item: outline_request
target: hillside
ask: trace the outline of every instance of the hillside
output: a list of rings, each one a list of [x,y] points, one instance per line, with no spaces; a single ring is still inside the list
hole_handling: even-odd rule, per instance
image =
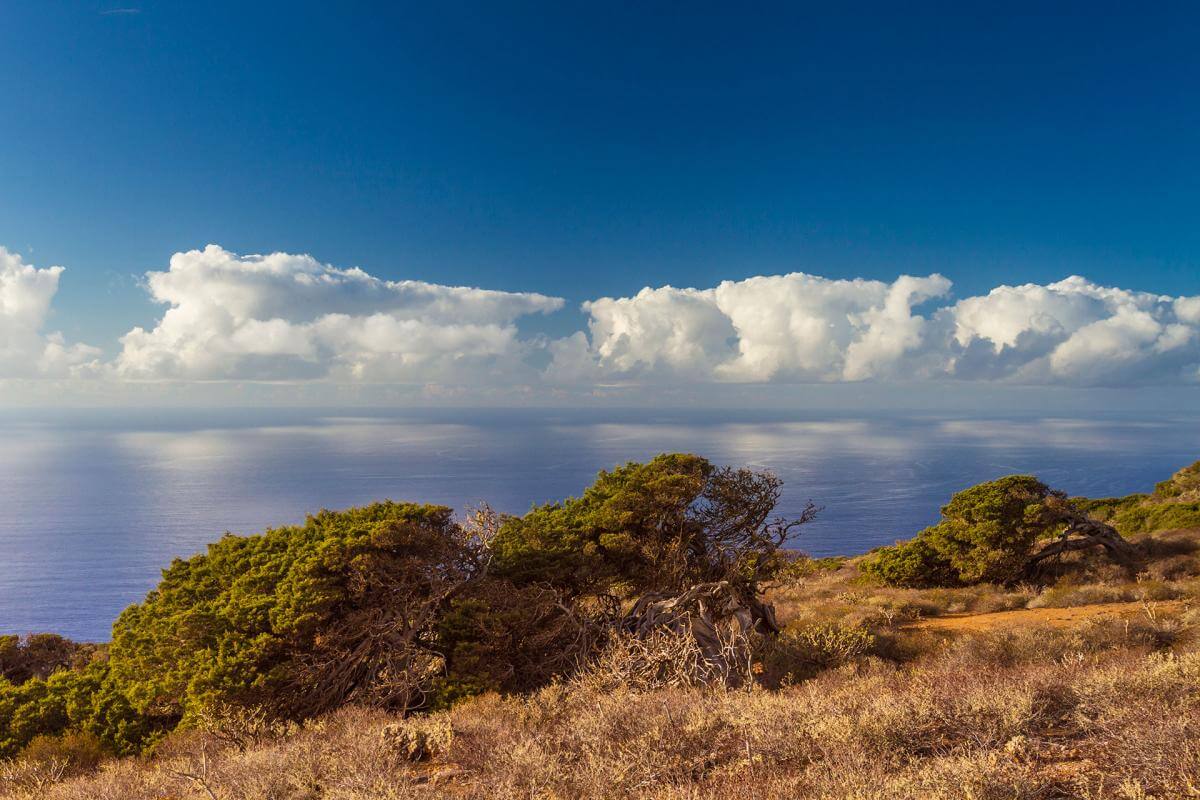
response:
[[[1053,798],[1169,798],[1197,796],[1200,772],[1200,537],[1199,525],[1127,532],[1139,561],[1127,569],[1095,547],[1057,557],[1046,581],[961,584],[912,588],[886,585],[863,567],[874,557],[791,560],[761,586],[781,632],[753,650],[749,685],[721,685],[696,673],[695,648],[672,636],[617,637],[590,656],[585,666],[524,691],[485,688],[421,713],[405,714],[353,700],[306,718],[283,719],[266,708],[216,703],[199,709],[140,756],[114,759],[82,732],[38,740],[0,768],[4,797],[133,800],[257,798],[355,800],[371,798],[700,798],[960,798],[1034,800]],[[1138,522],[1185,518],[1194,502],[1196,464],[1147,495],[1093,503],[1102,508],[1153,510]],[[522,523],[522,559],[535,559],[531,546],[566,521],[550,508]],[[609,574],[596,561],[572,570],[571,580]],[[621,527],[637,524],[622,504]],[[631,491],[631,473],[622,473],[621,491]]]

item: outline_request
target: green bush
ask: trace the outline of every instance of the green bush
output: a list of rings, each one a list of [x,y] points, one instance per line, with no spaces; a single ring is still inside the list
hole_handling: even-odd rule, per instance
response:
[[[1082,498],[1072,498],[1071,503],[1079,510],[1095,519],[1106,522],[1112,522],[1115,517],[1125,511],[1140,505],[1151,497],[1150,495],[1142,494],[1134,494],[1123,497],[1114,497],[1094,499]]]
[[[1076,498],[1071,501],[1079,509],[1098,519],[1108,522],[1122,535],[1129,535],[1181,528],[1200,527],[1200,461],[1178,471],[1170,478],[1156,484],[1153,495],[1137,494],[1121,497],[1094,499]]]
[[[928,540],[919,535],[908,542],[899,542],[895,545],[878,549],[868,556],[859,566],[862,571],[887,585],[911,588],[921,588],[958,585],[960,581],[951,564],[936,551]]]
[[[1200,499],[1200,460],[1191,465],[1179,470],[1169,479],[1156,484],[1154,495],[1158,500],[1170,500],[1178,498],[1189,499]]]
[[[912,540],[878,550],[861,564],[863,571],[890,585],[916,587],[968,585],[982,583],[1006,583],[1018,576],[1035,542],[1049,529],[1049,520],[1045,503],[1051,492],[1042,482],[1031,476],[1013,475],[972,487],[954,495],[942,509],[942,519],[936,524],[923,530]]]
[[[112,679],[106,663],[98,660],[78,669],[58,671],[46,678],[35,678],[18,685],[0,679],[0,758],[14,756],[40,736],[58,736],[68,732],[85,732],[97,737],[107,749],[122,755],[136,752],[152,739],[156,730],[153,720],[135,710]]]
[[[174,562],[144,601],[125,610],[115,624],[110,658],[112,674],[138,711],[169,723],[214,702],[269,705],[284,714],[319,710],[308,705],[344,702],[323,681],[338,682],[342,695],[368,691],[379,672],[395,666],[387,649],[427,640],[444,592],[457,581],[467,581],[472,571],[465,535],[446,507],[386,502],[340,512],[322,511],[299,526],[274,529],[258,536],[225,536],[202,555]],[[334,677],[321,671],[336,666],[347,650],[366,643],[371,651],[356,653],[353,671]]]
[[[687,454],[663,454],[646,463],[629,463],[610,472],[603,471],[581,497],[535,508],[523,517],[507,519],[494,542],[494,572],[519,584],[546,583],[569,595],[679,591],[694,583],[737,577],[748,583],[774,574],[786,564],[776,554],[790,528],[810,520],[817,510],[811,504],[798,519],[787,522],[769,519],[779,498],[780,481],[769,473],[715,467],[703,457]]]
[[[1173,502],[1139,505],[1122,509],[1113,516],[1111,523],[1122,535],[1129,535],[1181,528],[1200,527],[1200,502]]]

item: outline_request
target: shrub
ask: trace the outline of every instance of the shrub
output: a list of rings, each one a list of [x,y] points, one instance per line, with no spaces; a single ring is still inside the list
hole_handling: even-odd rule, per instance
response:
[[[1183,499],[1200,499],[1200,460],[1188,466],[1183,468],[1178,471],[1169,479],[1156,484],[1154,494],[1155,498],[1164,500]]]
[[[71,731],[85,731],[98,737],[106,748],[120,754],[135,752],[151,739],[155,727],[152,719],[136,712],[112,680],[106,663],[98,660],[81,669],[57,671],[44,679],[34,678],[19,686],[0,680],[0,758],[13,756],[39,736],[55,736]]]
[[[18,685],[32,678],[45,678],[58,669],[74,665],[83,665],[97,649],[94,645],[75,643],[61,636],[50,633],[41,633],[22,637],[11,635],[0,636],[0,677]]]
[[[1047,531],[1052,518],[1044,502],[1053,494],[1043,483],[1031,476],[1013,475],[972,487],[954,495],[942,509],[942,521],[923,530],[912,540],[879,550],[862,564],[863,571],[891,585],[916,587],[966,585],[988,582],[1005,583],[1018,577],[1037,539]]]
[[[581,497],[533,509],[523,517],[507,519],[494,542],[494,572],[519,584],[547,583],[571,595],[612,593],[677,592],[697,583],[739,577],[749,583],[774,574],[786,564],[776,553],[792,529],[810,520],[817,510],[811,503],[800,517],[791,521],[771,519],[782,484],[772,473],[715,467],[703,457],[687,454],[663,454],[646,463],[629,463],[610,472],[603,471]]]
[[[912,540],[876,550],[859,565],[863,573],[870,575],[891,586],[916,588],[957,585],[960,581],[951,564],[935,550],[929,540],[919,535]]]
[[[175,561],[143,603],[126,608],[115,624],[110,664],[113,676],[137,710],[169,727],[185,716],[215,702],[269,706],[283,714],[303,714],[355,700],[402,707],[419,701],[420,688],[408,680],[436,672],[438,660],[432,642],[437,617],[453,592],[479,569],[470,538],[446,507],[386,502],[342,512],[322,511],[299,526],[275,529],[258,536],[226,536],[194,559]]]
[[[621,632],[614,634],[580,672],[572,677],[570,685],[576,691],[607,692],[623,691],[642,692],[671,687],[710,687],[717,684],[744,685],[751,681],[752,662],[742,659],[735,636],[729,636],[728,658],[712,660],[691,634],[658,629],[641,636]]]
[[[1124,507],[1113,515],[1111,522],[1121,534],[1128,535],[1180,528],[1200,527],[1200,502],[1171,502],[1169,503],[1145,504]]]
[[[877,637],[861,626],[834,622],[809,624],[786,630],[777,640],[769,644],[762,661],[763,671],[762,681],[770,687],[810,677],[823,670],[851,662],[874,651]]]

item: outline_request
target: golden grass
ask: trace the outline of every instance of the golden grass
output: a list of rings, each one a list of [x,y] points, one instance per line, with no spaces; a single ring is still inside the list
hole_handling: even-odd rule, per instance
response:
[[[218,745],[202,736],[183,737],[156,760],[111,762],[94,775],[38,790],[47,800],[140,800],[202,797],[355,800],[422,797],[505,798],[852,798],[1131,798],[1200,796],[1200,653],[1144,652],[1133,647],[1098,655],[1067,651],[1052,659],[995,664],[987,649],[950,649],[914,667],[898,667],[873,658],[829,671],[812,680],[777,691],[717,691],[687,688],[594,691],[581,684],[551,687],[526,698],[480,697],[439,715],[403,724],[429,727],[438,743],[427,761],[414,763],[395,741],[395,718],[362,709],[344,709],[288,735],[263,739],[244,749]]]
[[[401,798],[754,798],[1036,800],[1135,800],[1200,797],[1200,614],[1195,569],[1080,585],[1066,581],[1051,589],[984,587],[949,590],[897,590],[868,585],[849,561],[834,569],[814,569],[771,591],[785,629],[780,643],[752,668],[773,689],[717,690],[672,681],[614,681],[624,664],[615,650],[591,672],[525,697],[480,696],[439,714],[405,720],[380,712],[350,707],[300,726],[271,726],[250,715],[213,721],[202,730],[173,734],[151,759],[108,761],[92,774],[74,777],[51,761],[10,763],[0,768],[0,797],[55,800],[382,800]],[[973,612],[989,622],[950,632],[922,627],[920,621]],[[1067,600],[1135,598],[1121,613],[1088,613]],[[1189,555],[1195,534],[1168,539],[1151,565]],[[1060,603],[1078,617],[1051,626],[1035,625],[1037,616],[1063,612]],[[996,626],[1001,611],[1018,624]],[[1174,600],[1142,603],[1153,594]]]

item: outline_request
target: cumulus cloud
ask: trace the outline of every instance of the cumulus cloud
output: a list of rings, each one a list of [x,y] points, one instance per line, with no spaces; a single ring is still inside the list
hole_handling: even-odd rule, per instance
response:
[[[97,369],[99,350],[80,344],[68,344],[59,332],[44,333],[43,328],[64,269],[59,266],[40,268],[24,263],[20,255],[0,247],[0,378],[62,377],[82,374]]]
[[[358,268],[340,268],[295,254],[238,255],[212,245],[172,256],[167,269],[146,274],[145,285],[152,300],[166,307],[153,327],[128,330],[114,358],[103,362],[98,351],[43,330],[63,269],[28,266],[16,255],[0,248],[0,378],[100,376],[110,381],[296,381],[433,387],[434,392],[486,389],[607,391],[606,386],[724,383],[834,383],[868,381],[985,381],[1024,385],[1121,386],[1200,383],[1200,297],[1173,297],[1098,285],[1076,275],[1055,283],[1000,286],[978,296],[953,299],[951,281],[938,274],[897,277],[894,281],[830,279],[806,273],[754,277],[706,288],[647,287],[630,297],[606,297],[583,303],[588,328],[557,339],[522,335],[518,323],[524,316],[558,311],[564,301],[546,295],[379,279]]]
[[[729,382],[829,382],[903,378],[978,379],[1034,384],[1125,385],[1136,382],[1195,382],[1200,379],[1200,297],[1177,298],[1099,286],[1077,276],[1049,285],[1000,286],[985,295],[931,305],[949,296],[952,283],[937,273],[926,277],[901,276],[894,281],[832,280],[802,273],[724,282],[712,289],[645,289],[633,297],[604,299],[585,303],[591,337],[580,333],[556,343],[550,377],[564,382],[582,379],[632,381],[662,378]]]
[[[963,299],[944,312],[953,325],[953,346],[947,371],[961,378],[1002,378],[1021,383],[1058,383],[1076,385],[1123,385],[1135,382],[1193,382],[1200,378],[1200,297],[1177,298],[1097,285],[1074,275],[1062,281],[1044,286],[1032,284],[998,287],[985,295]]]
[[[583,304],[589,315],[590,347],[581,334],[556,345],[551,375],[559,379],[576,379],[587,374],[617,379],[661,377],[744,382],[860,380],[893,376],[924,348],[929,320],[912,312],[915,306],[949,292],[950,282],[939,274],[921,278],[904,276],[891,283],[863,280],[832,280],[803,273],[724,282],[714,289],[645,289],[632,298],[607,298]]]
[[[153,300],[170,306],[153,329],[134,328],[121,339],[122,350],[116,361],[117,374],[136,379],[302,379],[325,378],[373,381],[503,382],[531,370],[523,362],[531,344],[520,339],[515,322],[521,316],[558,310],[563,301],[542,295],[445,286],[417,281],[385,281],[356,268],[341,269],[319,262],[307,255],[280,254],[239,256],[212,244],[204,249],[174,254],[166,271],[148,273],[145,283]]]

